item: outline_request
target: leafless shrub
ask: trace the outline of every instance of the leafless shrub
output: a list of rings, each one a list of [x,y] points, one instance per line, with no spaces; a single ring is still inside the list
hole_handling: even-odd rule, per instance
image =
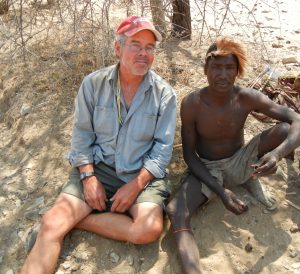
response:
[[[0,0],[0,4],[7,3],[10,7],[9,11],[4,15],[0,17],[0,53],[2,53],[0,63],[9,63],[22,58],[23,62],[40,61],[48,61],[55,64],[59,63],[62,67],[71,72],[75,79],[80,79],[86,73],[100,67],[110,65],[116,61],[114,51],[112,46],[114,37],[114,29],[120,17],[136,14],[150,17],[151,11],[158,8],[162,9],[165,15],[163,19],[165,35],[167,39],[172,29],[171,25],[172,11],[172,0],[108,0],[104,1],[86,0]],[[253,36],[262,46],[263,52],[267,52],[264,42],[264,38],[254,14],[253,8],[248,8],[242,1],[234,0],[206,1],[190,0],[195,47],[212,41],[216,36],[224,34],[232,27],[238,28],[241,36]],[[233,5],[239,5],[242,10],[249,14],[241,23],[233,9]],[[119,10],[119,14],[114,14],[115,10]],[[167,44],[162,43],[162,47]]]
[[[0,15],[6,14],[8,11],[11,4],[11,1],[9,0],[0,0]]]

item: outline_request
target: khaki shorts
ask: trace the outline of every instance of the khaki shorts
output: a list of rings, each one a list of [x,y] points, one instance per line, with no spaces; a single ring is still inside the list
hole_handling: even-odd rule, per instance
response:
[[[168,179],[166,178],[163,179],[155,179],[148,184],[139,194],[135,202],[135,203],[150,202],[155,203],[161,206],[164,211],[170,195],[170,183]],[[102,163],[100,163],[94,167],[95,174],[98,180],[101,182],[105,189],[108,200],[113,196],[118,189],[126,183],[119,179],[114,169]],[[79,172],[77,168],[73,168],[70,173],[69,180],[61,192],[65,193],[70,194],[84,201],[85,201],[82,182],[80,180],[79,176]],[[111,205],[108,201],[107,207],[108,211]]]
[[[224,159],[211,161],[206,159],[201,158],[201,160],[209,171],[212,176],[216,178],[219,184],[223,185],[227,188],[245,183],[246,181],[250,179],[254,169],[250,166],[258,161],[258,146],[260,142],[260,134],[255,136],[252,140],[240,149],[232,156]],[[202,181],[202,192],[209,200],[214,196],[214,192],[212,192]],[[191,172],[189,169],[183,179],[183,181],[189,181],[194,180],[199,181]]]

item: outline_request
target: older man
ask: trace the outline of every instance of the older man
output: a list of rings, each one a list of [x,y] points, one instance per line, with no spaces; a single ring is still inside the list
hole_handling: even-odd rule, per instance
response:
[[[199,263],[199,252],[193,236],[190,221],[193,212],[209,200],[215,194],[220,197],[225,207],[235,214],[240,214],[247,210],[247,206],[228,188],[237,185],[243,185],[262,203],[269,209],[276,207],[273,197],[266,192],[258,180],[260,176],[268,175],[276,171],[278,161],[300,145],[300,116],[292,110],[275,103],[261,93],[253,89],[246,88],[235,85],[236,77],[244,73],[247,59],[245,51],[241,43],[225,37],[220,37],[209,48],[206,55],[204,71],[207,77],[208,85],[186,96],[181,103],[182,135],[184,158],[189,168],[188,172],[179,191],[169,204],[167,209],[174,231],[184,271],[189,274],[201,273]],[[252,110],[263,113],[273,118],[283,122],[255,136],[247,145],[244,141],[244,128],[246,119]]]
[[[59,256],[64,237],[73,228],[94,232],[108,238],[139,244],[150,243],[159,237],[163,229],[163,214],[164,206],[169,196],[169,190],[166,169],[171,157],[175,129],[176,109],[176,97],[172,88],[160,77],[150,70],[154,58],[156,43],[161,40],[161,35],[146,18],[134,16],[122,21],[116,30],[115,52],[119,58],[119,64],[101,69],[87,76],[83,81],[76,99],[75,115],[70,156],[70,161],[73,167],[69,181],[51,209],[43,217],[40,230],[35,243],[22,269],[22,273],[53,273]]]

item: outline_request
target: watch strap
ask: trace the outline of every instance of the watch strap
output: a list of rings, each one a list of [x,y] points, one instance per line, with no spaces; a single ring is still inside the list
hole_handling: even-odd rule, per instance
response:
[[[81,172],[80,175],[80,181],[84,180],[86,177],[94,176],[96,174],[93,172]]]

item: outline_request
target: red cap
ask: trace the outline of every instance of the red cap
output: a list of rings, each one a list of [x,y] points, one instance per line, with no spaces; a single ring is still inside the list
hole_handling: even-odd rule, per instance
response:
[[[157,41],[162,41],[162,37],[160,33],[156,30],[153,24],[147,19],[143,17],[135,16],[131,16],[131,17],[124,19],[117,28],[115,32],[116,34],[120,35],[124,35],[130,37],[137,33],[138,32],[144,30],[148,30],[152,31],[155,36]]]

